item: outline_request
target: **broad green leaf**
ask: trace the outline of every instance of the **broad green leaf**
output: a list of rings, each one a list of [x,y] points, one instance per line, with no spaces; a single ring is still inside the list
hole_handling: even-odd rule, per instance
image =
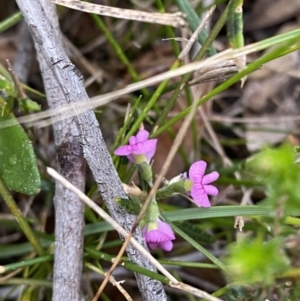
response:
[[[0,122],[11,120],[10,121],[15,120],[15,124],[9,127],[4,128],[0,128],[0,176],[3,180],[9,189],[28,195],[36,194],[40,191],[41,183],[40,175],[38,169],[34,152],[31,142],[23,129],[17,121],[12,113],[7,116],[0,116]]]

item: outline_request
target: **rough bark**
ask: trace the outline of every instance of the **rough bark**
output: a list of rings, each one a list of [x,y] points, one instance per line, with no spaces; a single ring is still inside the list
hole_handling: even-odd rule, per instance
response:
[[[82,300],[81,286],[82,274],[83,248],[84,206],[80,199],[62,185],[57,183],[54,197],[55,213],[55,246],[54,259],[53,282],[53,301],[78,301]],[[53,124],[55,142],[57,157],[58,171],[78,188],[83,191],[85,186],[85,163],[80,144],[78,140],[79,132],[74,119],[66,119]],[[43,54],[35,40],[35,45],[46,92],[48,104],[51,109],[58,107],[67,103],[65,96],[60,87],[54,75],[53,71],[48,65]],[[57,37],[60,37],[59,27],[55,5],[46,0],[40,0],[47,16],[52,25]],[[23,28],[24,35],[26,33]]]
[[[127,196],[123,189],[109,153],[107,149],[97,120],[92,110],[78,114],[75,118],[80,134],[80,139],[84,155],[96,181],[102,197],[105,202],[112,217],[128,231],[130,230],[135,220],[135,216],[127,213],[124,209],[118,206],[114,199],[118,197],[126,198]],[[23,14],[35,41],[39,52],[42,53],[48,65],[53,72],[68,102],[74,104],[74,110],[77,102],[87,102],[88,107],[88,96],[84,88],[81,74],[69,60],[63,48],[45,14],[38,0],[16,0]],[[136,273],[137,281],[140,291],[146,301],[161,301],[166,300],[165,292],[161,283],[148,277]],[[150,270],[155,271],[155,269],[147,259],[143,258],[142,254],[129,245],[127,249],[127,254],[132,262]],[[147,248],[146,244],[140,229],[137,229],[134,235],[140,244]]]

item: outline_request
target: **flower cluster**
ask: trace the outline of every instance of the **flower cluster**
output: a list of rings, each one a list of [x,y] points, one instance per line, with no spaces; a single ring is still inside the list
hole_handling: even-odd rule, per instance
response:
[[[218,195],[218,189],[214,186],[210,184],[219,178],[219,173],[215,171],[205,175],[207,164],[205,161],[197,161],[190,166],[188,176],[185,174],[170,181],[168,185],[160,189],[157,193],[156,198],[161,198],[167,195],[171,195],[175,193],[186,193],[191,196],[195,204],[201,207],[211,207],[208,196],[214,196]],[[152,173],[150,173],[151,181],[149,181],[149,176],[150,162],[156,152],[157,139],[149,139],[150,133],[142,128],[135,136],[131,136],[129,140],[129,144],[118,147],[114,152],[115,155],[122,156],[126,156],[130,161],[138,166],[138,170],[143,178],[147,180],[148,183],[152,183]],[[156,199],[154,199],[148,209],[148,213],[142,223],[143,225],[143,234],[146,241],[151,249],[155,249],[159,247],[166,251],[171,251],[173,247],[173,240],[175,240],[175,235],[170,225],[160,220],[158,207],[156,203]]]
[[[143,155],[145,156],[148,163],[150,162],[154,155],[156,150],[157,140],[158,139],[149,139],[149,132],[143,129],[138,132],[136,136],[131,136],[129,139],[129,145],[126,145],[118,147],[114,152],[115,155],[122,156],[126,156],[131,162],[135,163],[135,157],[138,155]]]

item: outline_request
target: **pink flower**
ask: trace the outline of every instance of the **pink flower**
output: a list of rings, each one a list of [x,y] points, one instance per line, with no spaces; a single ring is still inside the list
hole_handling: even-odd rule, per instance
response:
[[[126,156],[131,162],[135,163],[135,159],[134,159],[133,155],[145,155],[148,162],[148,164],[154,155],[156,150],[157,139],[148,139],[150,135],[148,131],[144,130],[139,130],[136,136],[131,136],[129,139],[129,145],[126,145],[118,147],[114,152],[115,155],[122,156]]]
[[[173,231],[169,224],[166,223],[160,220],[158,220],[157,227],[157,229],[155,229],[151,230],[148,223],[143,229],[143,234],[145,238],[147,243],[151,249],[157,249],[157,247],[159,247],[164,250],[167,251],[171,251],[173,247],[173,243],[172,240],[175,240],[175,236]]]
[[[202,207],[211,207],[209,200],[208,195],[214,196],[218,195],[218,189],[214,186],[209,184],[218,179],[219,173],[215,171],[205,175],[205,171],[208,164],[204,161],[197,161],[190,166],[189,173],[189,178],[193,183],[190,193],[192,197],[196,204]]]

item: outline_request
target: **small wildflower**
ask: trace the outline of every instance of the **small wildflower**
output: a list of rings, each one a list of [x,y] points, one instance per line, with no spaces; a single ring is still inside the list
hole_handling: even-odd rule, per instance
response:
[[[192,197],[196,204],[202,207],[211,207],[209,200],[208,195],[214,196],[218,195],[218,189],[212,185],[208,185],[218,179],[219,173],[215,171],[205,175],[205,171],[208,164],[204,161],[197,161],[190,166],[189,173],[189,178],[193,183],[190,193]]]
[[[149,139],[150,135],[148,131],[144,130],[139,130],[139,131],[136,136],[131,136],[129,139],[129,145],[126,145],[118,147],[114,152],[115,155],[122,156],[126,156],[131,162],[135,163],[136,161],[134,157],[136,155],[145,155],[147,162],[149,163],[156,151],[157,139]]]
[[[151,249],[156,249],[159,247],[165,251],[171,251],[173,247],[173,243],[172,240],[175,240],[175,236],[173,231],[169,224],[166,223],[160,220],[158,220],[158,221],[153,228],[153,223],[148,223],[143,229],[143,234],[145,238],[147,243]]]

